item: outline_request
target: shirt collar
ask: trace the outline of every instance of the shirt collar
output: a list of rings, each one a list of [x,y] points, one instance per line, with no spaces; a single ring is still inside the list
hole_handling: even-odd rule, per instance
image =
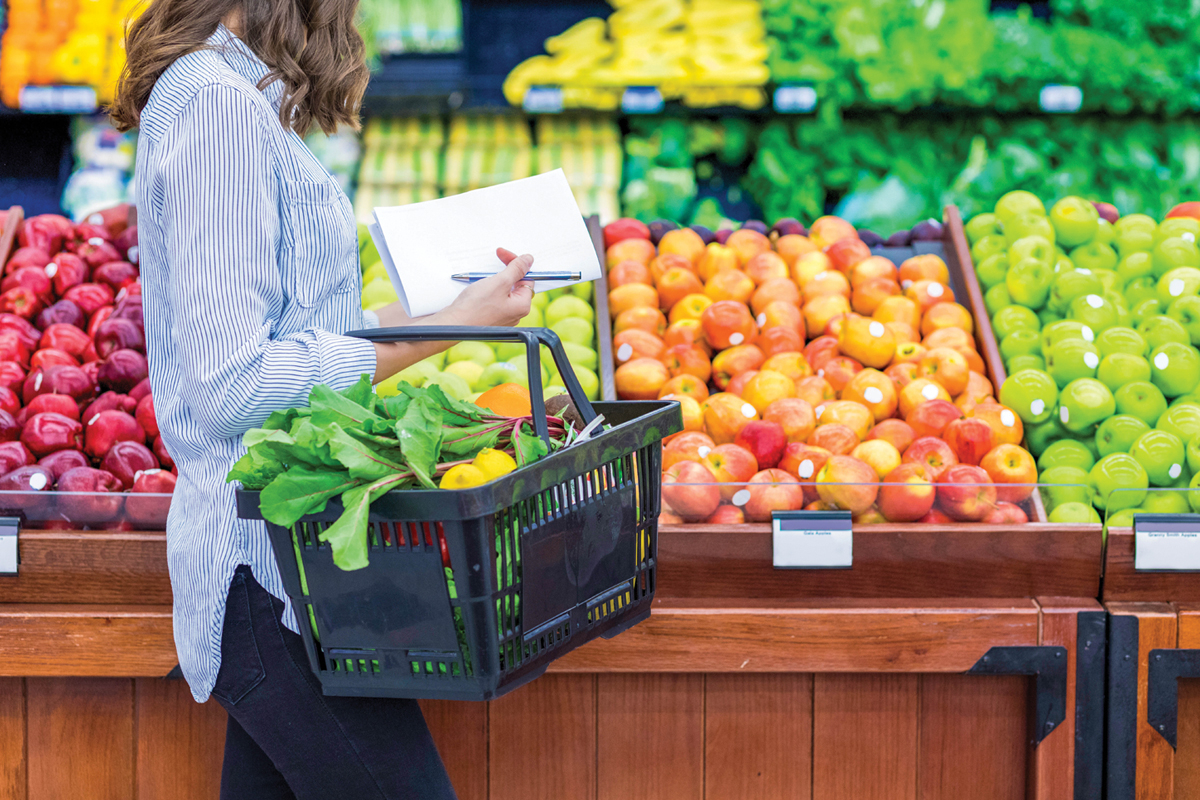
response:
[[[255,86],[270,73],[270,68],[256,56],[249,46],[239,38],[223,24],[219,24],[216,30],[207,40],[207,45],[217,51],[231,68]],[[282,101],[284,89],[282,81],[275,79],[261,91],[278,112]]]

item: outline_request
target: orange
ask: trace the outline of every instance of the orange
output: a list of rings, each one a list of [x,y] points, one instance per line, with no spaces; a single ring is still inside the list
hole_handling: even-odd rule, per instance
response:
[[[475,401],[476,405],[489,410],[498,415],[509,417],[523,417],[532,414],[530,393],[525,387],[514,383],[504,383],[490,389],[480,395]]]

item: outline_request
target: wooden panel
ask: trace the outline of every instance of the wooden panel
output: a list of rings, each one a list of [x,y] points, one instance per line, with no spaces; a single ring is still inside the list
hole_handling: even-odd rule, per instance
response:
[[[0,605],[0,639],[3,655],[0,661],[0,676],[94,676],[163,677],[178,663],[173,639],[170,607],[124,606]]]
[[[596,703],[595,676],[545,676],[507,696],[492,702],[489,714],[489,745],[488,750],[490,800],[526,800],[530,798],[575,798],[587,800],[596,796]],[[625,735],[633,739],[632,729],[627,729]]]
[[[1200,649],[1200,603],[1175,603],[1178,616],[1178,647],[1186,649]]]
[[[821,800],[908,800],[916,797],[918,753],[919,675],[822,675],[814,676],[813,715],[813,761],[812,796]]]
[[[459,800],[488,800],[488,726],[489,706],[485,703],[425,700],[419,703]]]
[[[11,206],[5,214],[3,227],[0,231],[0,265],[6,264],[11,251],[15,248],[18,232],[24,220],[24,209],[19,206]]]
[[[1174,751],[1164,738],[1151,728],[1147,721],[1147,704],[1149,651],[1153,649],[1176,647],[1178,623],[1176,612],[1168,605],[1157,603],[1111,603],[1107,605],[1111,614],[1138,616],[1138,644],[1139,652],[1137,700],[1137,712],[1136,797],[1140,800],[1167,800],[1172,797],[1174,783],[1173,772]]]
[[[854,565],[851,570],[777,570],[772,567],[772,530],[766,523],[731,526],[685,525],[660,527],[657,598],[756,598],[760,599],[842,597],[995,597],[1004,598],[1046,595],[1097,597],[1099,593],[1102,538],[1099,526],[1032,524],[1014,528],[1001,526],[903,525],[855,526]]]
[[[28,747],[28,775],[29,797],[39,800],[126,800],[134,796],[134,746],[133,681],[126,679],[95,679],[29,678],[27,683]]]
[[[704,772],[704,676],[700,675],[603,675],[598,677],[597,800],[628,800],[632,798],[653,798],[657,800],[702,800]]]
[[[1023,800],[1026,796],[1027,706],[1028,678],[1015,676],[926,675],[921,677],[919,777],[918,796],[922,800]],[[1071,792],[1057,797],[1070,798]]]
[[[1174,774],[1175,784],[1175,796],[1178,800],[1200,797],[1200,679],[1181,679],[1178,683],[1177,743]],[[1177,608],[1179,624],[1178,631],[1178,647],[1186,649],[1200,649],[1200,604],[1179,604]]]
[[[71,531],[50,531],[26,530],[20,536],[20,571],[18,576],[0,578],[0,603],[105,604],[124,604],[171,605],[172,597],[167,569],[165,532]]]
[[[26,750],[26,713],[24,680],[18,678],[0,678],[0,797],[10,800],[27,800]]]
[[[186,683],[181,680],[139,679],[135,681],[136,747],[136,781],[138,798],[176,798],[180,800],[218,800],[220,792],[220,782],[227,718],[226,712],[213,698],[201,705],[195,702]]]
[[[1195,573],[1149,572],[1139,573],[1134,570],[1135,541],[1132,528],[1109,528],[1105,553],[1105,573],[1102,599],[1106,602],[1117,601],[1168,602],[1200,602],[1200,575]]]
[[[656,600],[651,618],[614,639],[592,641],[551,665],[551,671],[586,672],[962,672],[970,668],[992,646],[1037,644],[1038,612],[1033,600],[982,600],[957,607],[952,600],[929,599],[885,605],[885,601],[847,600],[759,602],[711,601],[704,604]]]
[[[813,676],[804,674],[711,674],[706,677],[705,700],[705,800],[806,800],[811,797],[812,739],[812,700]]]

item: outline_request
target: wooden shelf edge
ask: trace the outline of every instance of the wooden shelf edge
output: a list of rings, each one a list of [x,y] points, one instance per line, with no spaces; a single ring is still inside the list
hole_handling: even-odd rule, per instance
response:
[[[164,677],[177,663],[170,606],[109,606],[25,605],[0,605],[0,676],[47,677]]]

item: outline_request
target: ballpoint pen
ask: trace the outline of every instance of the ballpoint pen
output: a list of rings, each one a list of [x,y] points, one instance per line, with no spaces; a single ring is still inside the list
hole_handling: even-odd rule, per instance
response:
[[[524,280],[533,281],[581,281],[581,272],[530,272],[525,275]],[[491,277],[496,273],[472,272],[458,273],[451,276],[453,280],[463,282],[474,282]]]

